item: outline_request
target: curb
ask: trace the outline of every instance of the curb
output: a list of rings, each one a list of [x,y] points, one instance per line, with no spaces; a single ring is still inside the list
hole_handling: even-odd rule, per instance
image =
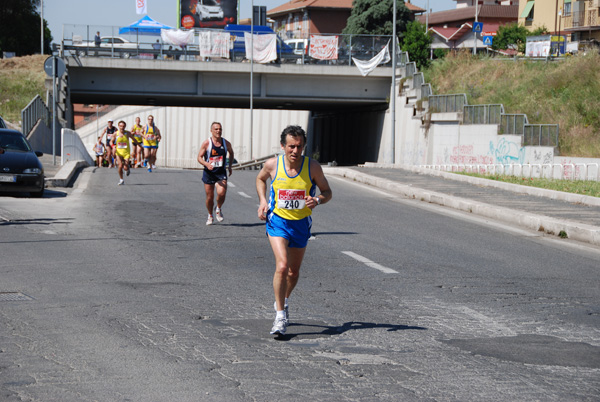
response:
[[[325,173],[350,179],[357,182],[385,189],[415,199],[448,207],[520,226],[532,230],[543,232],[552,235],[560,236],[561,232],[565,232],[570,239],[595,245],[600,247],[600,227],[593,226],[573,221],[561,220],[547,216],[534,214],[474,201],[437,192],[417,188],[355,171],[351,169],[328,167],[322,167]]]
[[[53,178],[46,178],[45,180],[47,187],[67,187],[78,169],[89,166],[87,162],[83,161],[69,161],[63,165]]]
[[[488,179],[468,176],[452,173],[408,165],[380,164],[366,162],[363,167],[374,168],[399,168],[413,172],[436,176],[451,180],[464,182],[480,186],[497,188],[500,189],[533,196],[542,197],[568,202],[591,206],[600,206],[600,198],[596,197],[539,188],[529,186],[510,183],[506,183]]]

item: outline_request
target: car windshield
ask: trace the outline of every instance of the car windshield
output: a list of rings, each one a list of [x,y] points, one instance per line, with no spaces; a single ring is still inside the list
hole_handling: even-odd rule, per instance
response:
[[[27,152],[31,150],[28,144],[25,140],[22,135],[18,134],[8,133],[0,133],[0,146],[6,151]]]
[[[213,0],[200,0],[200,4],[208,6],[217,6],[218,4]]]

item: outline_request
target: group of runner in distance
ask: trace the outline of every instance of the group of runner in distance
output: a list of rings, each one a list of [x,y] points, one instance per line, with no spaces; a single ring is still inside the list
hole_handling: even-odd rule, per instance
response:
[[[289,300],[292,292],[298,282],[300,268],[311,233],[313,208],[328,202],[332,197],[332,191],[319,163],[303,154],[306,143],[306,133],[301,127],[292,125],[285,128],[280,137],[280,143],[283,153],[265,162],[256,179],[256,187],[259,200],[258,218],[266,222],[266,232],[275,260],[275,272],[273,278],[276,316],[270,333],[277,336],[284,335],[289,324]],[[224,220],[222,209],[226,197],[228,176],[232,174],[234,155],[232,144],[222,137],[222,124],[214,121],[210,127],[211,136],[201,144],[197,160],[204,168],[202,179],[205,189],[208,214],[206,225],[213,225],[215,216],[218,223]],[[131,132],[125,131],[126,122],[120,121],[117,130],[111,133],[110,141],[118,164],[120,180],[119,184],[123,184],[123,170],[130,174],[129,160],[131,156],[129,145],[129,139],[138,147],[141,139],[148,171],[155,167],[156,153],[161,136],[159,130],[153,125],[153,117],[149,116],[147,125],[141,128],[138,117]],[[155,140],[157,145],[146,145],[150,139]],[[267,199],[267,183],[270,179],[270,186]],[[139,163],[140,159],[137,155],[134,163]],[[152,138],[147,134],[152,129]],[[215,186],[216,188],[216,208],[215,205]],[[316,195],[317,186],[320,194]],[[104,134],[111,130],[105,130]]]

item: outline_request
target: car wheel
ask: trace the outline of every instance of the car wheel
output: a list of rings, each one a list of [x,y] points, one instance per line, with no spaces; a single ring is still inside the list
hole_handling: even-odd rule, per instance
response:
[[[86,54],[86,52],[82,50],[78,50],[80,51],[77,51],[77,55],[80,57],[84,57]]]
[[[30,192],[30,197],[33,198],[42,198],[44,194],[44,189],[42,188],[43,189],[37,192]]]
[[[130,58],[130,53],[124,53],[123,52],[122,57],[127,59]]]

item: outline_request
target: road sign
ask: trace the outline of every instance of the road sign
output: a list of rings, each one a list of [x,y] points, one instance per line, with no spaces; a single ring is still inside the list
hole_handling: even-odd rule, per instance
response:
[[[496,36],[497,34],[497,32],[482,32],[482,36]]]
[[[474,22],[473,28],[473,32],[480,33],[482,32],[483,28],[483,23],[481,22]]]
[[[53,56],[46,58],[44,65],[44,69],[46,73],[49,77],[53,77],[53,62],[52,60],[56,58],[57,61],[56,68],[57,77],[61,77],[66,71],[66,67],[64,61],[60,58]]]
[[[493,40],[493,36],[483,36],[483,44],[486,46],[492,46]]]

